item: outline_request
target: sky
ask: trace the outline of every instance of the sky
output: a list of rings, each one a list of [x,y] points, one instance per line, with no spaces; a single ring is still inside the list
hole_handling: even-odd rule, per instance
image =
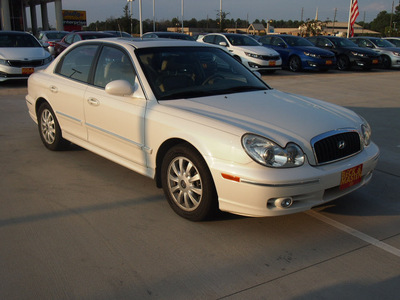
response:
[[[328,19],[333,20],[337,8],[336,21],[343,22],[347,22],[350,0],[222,0],[222,11],[228,13],[227,19],[238,19],[238,18],[252,22],[256,19],[263,20],[301,20],[303,10],[303,20],[315,18],[318,7],[318,19],[324,21]],[[126,4],[130,4],[125,0],[62,0],[62,9],[67,10],[82,10],[86,11],[88,25],[93,22],[100,21],[104,21],[109,18],[117,18],[123,16],[123,9]],[[183,0],[183,10],[184,20],[189,20],[195,18],[198,20],[210,18],[215,19],[220,8],[220,0]],[[378,13],[384,10],[391,13],[393,0],[358,0],[360,14],[356,22],[363,21],[365,16],[365,21],[370,22],[376,17]],[[154,0],[155,6],[155,17],[156,21],[169,20],[175,17],[182,19],[182,0]],[[153,20],[153,0],[142,0],[142,20],[149,19]],[[54,3],[48,3],[49,23],[55,27],[54,7]],[[133,18],[139,19],[139,0],[134,0],[132,6]],[[37,11],[39,27],[41,22],[40,11],[40,6],[37,6]],[[400,1],[395,0],[395,7]]]

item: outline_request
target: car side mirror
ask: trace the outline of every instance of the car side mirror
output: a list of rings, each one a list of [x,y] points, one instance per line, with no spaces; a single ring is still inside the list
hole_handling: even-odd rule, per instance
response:
[[[253,75],[254,74],[259,78],[261,79],[262,77],[261,73],[257,71],[253,71]]]
[[[222,41],[223,42],[219,42],[219,45],[225,47],[227,47],[228,46],[226,42]]]
[[[333,48],[333,45],[329,43],[325,43],[324,46],[325,47],[329,48]]]
[[[134,93],[134,88],[128,81],[124,80],[115,80],[110,82],[105,86],[105,90],[108,94],[116,96],[126,96],[130,95]]]

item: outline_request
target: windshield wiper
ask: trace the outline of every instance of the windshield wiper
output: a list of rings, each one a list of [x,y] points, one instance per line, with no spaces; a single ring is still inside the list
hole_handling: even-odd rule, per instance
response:
[[[168,100],[184,98],[192,98],[208,96],[214,95],[214,92],[212,91],[181,91],[183,92],[178,92],[166,94],[158,98],[160,100]]]
[[[267,88],[266,87],[252,86],[235,86],[219,91],[222,93],[230,93],[241,92],[254,91],[263,90],[267,90]]]

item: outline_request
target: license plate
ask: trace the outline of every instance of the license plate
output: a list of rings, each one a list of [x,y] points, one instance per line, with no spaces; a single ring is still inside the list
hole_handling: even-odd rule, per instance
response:
[[[375,59],[371,62],[374,64],[378,64],[379,60],[377,59]]]
[[[276,66],[276,61],[269,61],[269,66]]]
[[[30,74],[34,73],[34,68],[22,68],[22,74],[27,75],[25,74]]]
[[[333,61],[332,63],[332,60],[327,60],[326,63],[326,65],[332,65]]]
[[[342,190],[346,189],[360,182],[361,182],[362,172],[363,165],[362,164],[352,168],[342,171],[341,175],[341,179],[340,188]]]

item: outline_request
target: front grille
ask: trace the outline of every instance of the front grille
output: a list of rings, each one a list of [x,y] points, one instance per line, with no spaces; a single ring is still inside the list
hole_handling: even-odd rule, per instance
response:
[[[324,135],[319,139],[317,136],[312,142],[315,156],[318,164],[324,164],[346,158],[355,154],[361,151],[361,143],[359,134],[355,131],[349,131],[345,132],[335,133],[331,135]]]
[[[266,55],[262,56],[262,59],[265,60],[279,60],[280,58],[280,56],[275,56],[277,55],[273,56],[264,56]]]
[[[326,55],[321,55],[321,58],[324,59],[334,59],[334,56]]]
[[[39,60],[23,61],[16,61],[18,60],[12,61],[10,60],[9,62],[10,66],[19,68],[26,67],[38,67],[43,65],[43,60]]]

